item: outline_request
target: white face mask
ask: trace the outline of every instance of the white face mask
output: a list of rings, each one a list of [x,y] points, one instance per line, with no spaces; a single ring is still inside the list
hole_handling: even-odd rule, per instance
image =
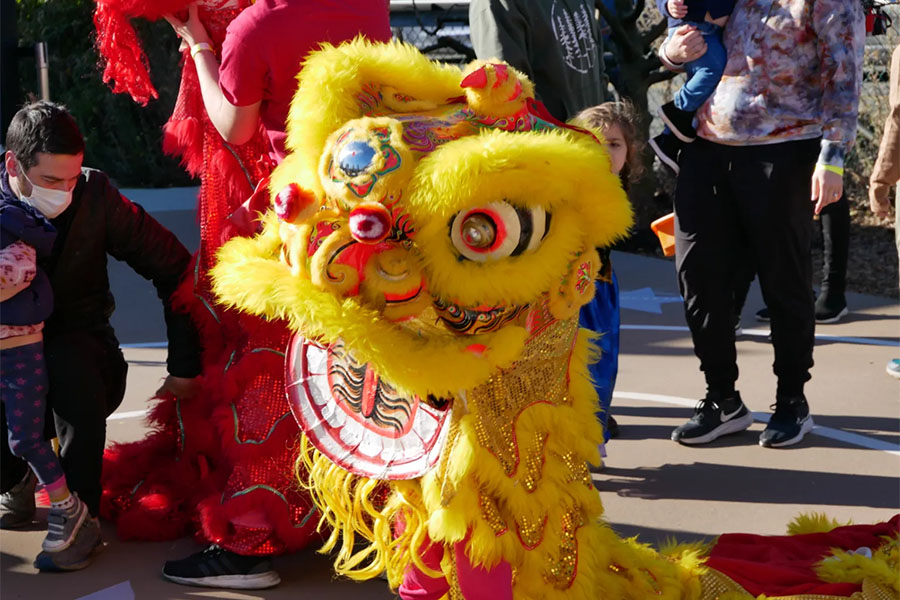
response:
[[[49,219],[55,218],[63,212],[71,204],[73,191],[58,190],[39,186],[33,183],[25,174],[25,170],[19,165],[21,175],[32,185],[32,191],[29,197],[22,194],[22,200],[36,209]]]

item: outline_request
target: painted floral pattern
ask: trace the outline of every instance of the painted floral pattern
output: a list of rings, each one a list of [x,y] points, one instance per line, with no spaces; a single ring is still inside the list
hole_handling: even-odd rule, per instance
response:
[[[30,281],[36,276],[36,254],[34,249],[20,240],[0,250],[0,287],[4,292],[18,288],[25,289]],[[0,325],[0,339],[32,334],[42,330],[43,323],[30,325],[18,326]]]
[[[822,152],[818,162],[842,166],[844,154],[855,138],[865,36],[863,14],[859,1],[852,0],[739,0],[726,29],[724,39],[728,57],[725,72],[715,92],[698,113],[698,132],[701,137],[719,143],[737,145],[762,144],[823,137]]]

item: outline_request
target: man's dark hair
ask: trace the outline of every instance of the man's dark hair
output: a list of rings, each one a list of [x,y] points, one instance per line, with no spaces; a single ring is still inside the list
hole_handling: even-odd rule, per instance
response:
[[[76,155],[84,152],[85,146],[83,137],[73,117],[64,106],[47,101],[43,100],[27,104],[14,115],[7,132],[7,150],[12,151],[24,169],[29,169],[37,163],[37,153]]]

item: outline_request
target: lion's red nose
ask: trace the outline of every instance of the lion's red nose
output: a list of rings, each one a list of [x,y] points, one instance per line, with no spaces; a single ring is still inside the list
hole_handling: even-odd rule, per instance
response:
[[[353,209],[349,215],[349,226],[352,237],[357,241],[364,244],[375,244],[384,240],[390,233],[392,225],[392,218],[390,213],[383,205],[374,203],[361,205]]]

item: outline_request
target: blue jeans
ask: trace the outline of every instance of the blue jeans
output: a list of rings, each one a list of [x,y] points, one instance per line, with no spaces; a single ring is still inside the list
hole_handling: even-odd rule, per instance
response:
[[[722,38],[723,31],[722,27],[708,22],[691,24],[701,33],[707,46],[706,53],[696,60],[684,64],[688,78],[686,82],[676,93],[674,97],[674,104],[678,109],[688,112],[694,112],[698,110],[714,91],[724,71],[727,60],[727,55]],[[669,30],[669,38],[673,35],[675,28]]]
[[[595,295],[591,302],[581,307],[579,317],[580,326],[602,335],[596,342],[601,352],[600,360],[589,364],[588,366],[598,397],[599,409],[597,416],[604,428],[604,441],[609,441],[609,434],[606,427],[618,370],[619,336],[620,323],[618,283],[614,271],[609,283],[597,279]]]

